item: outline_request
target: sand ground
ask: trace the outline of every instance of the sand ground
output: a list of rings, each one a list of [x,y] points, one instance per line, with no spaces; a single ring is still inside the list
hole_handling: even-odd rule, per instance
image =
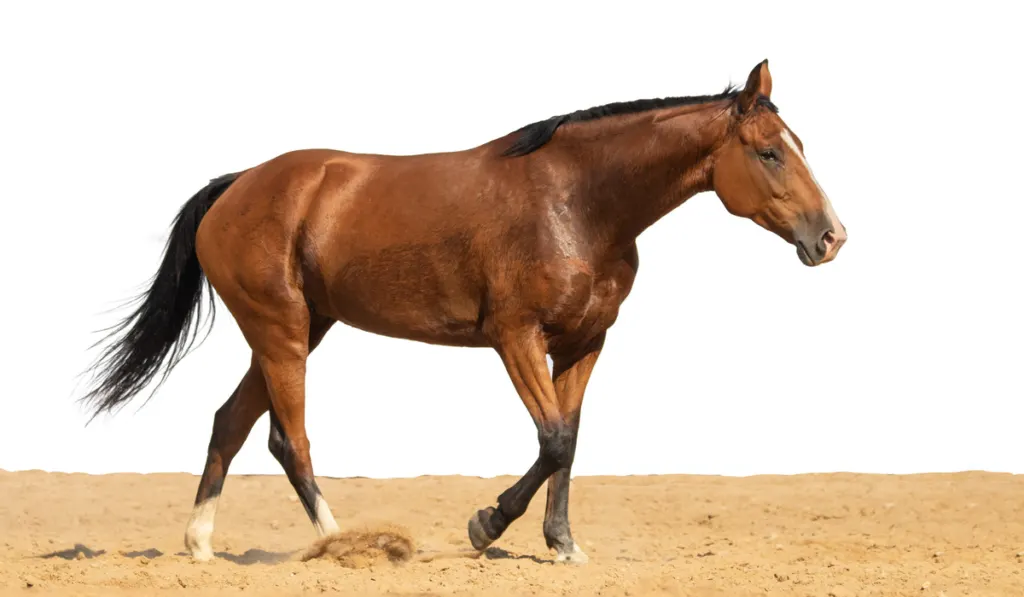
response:
[[[220,506],[214,542],[217,559],[200,564],[183,555],[182,537],[198,478],[182,474],[87,475],[0,471],[0,595],[292,595],[333,591],[351,595],[497,595],[896,596],[1024,595],[1024,476],[982,473],[893,476],[842,474],[732,478],[694,476],[586,477],[573,480],[571,510],[575,536],[592,559],[587,566],[554,565],[541,534],[543,490],[526,513],[483,558],[445,557],[396,565],[384,560],[353,569],[327,558],[303,562],[288,558],[315,541],[313,530],[286,480],[280,476],[229,476]],[[421,557],[466,549],[465,521],[478,508],[488,505],[513,478],[423,477],[403,480],[327,479],[318,480],[342,528],[371,528],[388,523],[406,528]]]

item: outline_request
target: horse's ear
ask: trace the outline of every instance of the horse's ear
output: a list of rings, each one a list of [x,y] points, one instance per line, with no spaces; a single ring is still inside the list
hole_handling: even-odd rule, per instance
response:
[[[737,99],[741,112],[746,112],[753,108],[760,96],[764,96],[770,99],[770,95],[772,90],[772,82],[771,75],[768,68],[768,60],[766,59],[753,68],[749,75],[744,88],[740,93]]]

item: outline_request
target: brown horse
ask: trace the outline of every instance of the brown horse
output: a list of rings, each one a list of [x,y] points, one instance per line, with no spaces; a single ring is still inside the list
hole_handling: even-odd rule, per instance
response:
[[[164,378],[190,348],[197,335],[205,278],[233,315],[252,350],[251,366],[215,417],[207,459],[185,540],[195,559],[209,559],[216,504],[229,466],[257,419],[270,410],[269,449],[282,466],[320,535],[339,529],[314,480],[304,419],[306,360],[336,320],[378,334],[436,344],[494,348],[537,427],[540,453],[526,475],[469,520],[469,540],[478,551],[487,548],[523,513],[534,494],[548,480],[543,536],[560,561],[587,561],[572,537],[568,517],[569,482],[584,391],[610,326],[631,289],[638,266],[636,239],[641,232],[696,193],[715,190],[729,212],[748,218],[793,244],[802,263],[815,266],[833,260],[848,236],[803,157],[801,142],[780,118],[770,98],[772,84],[766,60],[755,67],[742,89],[730,88],[721,94],[617,103],[547,119],[470,150],[411,156],[363,155],[327,150],[289,152],[251,169],[215,179],[185,204],[175,220],[159,271],[134,312],[115,328],[116,341],[99,356],[97,383],[85,398],[99,412],[116,410],[163,372]]]

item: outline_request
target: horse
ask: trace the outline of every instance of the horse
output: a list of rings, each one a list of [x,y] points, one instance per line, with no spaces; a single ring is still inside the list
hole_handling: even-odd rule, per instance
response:
[[[284,153],[250,169],[215,178],[183,205],[173,222],[159,269],[132,312],[109,331],[111,342],[90,367],[95,379],[82,399],[96,415],[115,412],[160,376],[156,388],[194,345],[203,313],[213,309],[215,292],[233,316],[251,350],[251,365],[215,416],[206,462],[185,534],[186,547],[195,560],[211,559],[215,512],[230,463],[261,416],[270,411],[269,450],[282,467],[320,537],[340,530],[315,481],[304,417],[306,361],[336,321],[379,335],[439,345],[491,348],[496,352],[536,427],[540,453],[528,471],[490,505],[474,513],[466,526],[471,547],[482,553],[522,514],[543,483],[548,482],[543,537],[559,562],[581,564],[589,560],[571,534],[568,509],[569,484],[585,387],[638,270],[637,236],[696,193],[714,191],[730,214],[747,218],[794,246],[802,264],[814,267],[834,260],[848,235],[805,159],[801,139],[784,123],[771,99],[772,81],[766,59],[755,66],[744,83],[717,94],[613,103],[542,120],[470,150],[399,156],[312,149]]]

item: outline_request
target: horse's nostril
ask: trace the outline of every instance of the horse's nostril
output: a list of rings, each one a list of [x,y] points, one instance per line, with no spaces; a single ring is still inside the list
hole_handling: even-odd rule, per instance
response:
[[[836,239],[833,231],[829,230],[824,233],[821,239],[822,245],[826,253],[830,250],[835,243]]]

